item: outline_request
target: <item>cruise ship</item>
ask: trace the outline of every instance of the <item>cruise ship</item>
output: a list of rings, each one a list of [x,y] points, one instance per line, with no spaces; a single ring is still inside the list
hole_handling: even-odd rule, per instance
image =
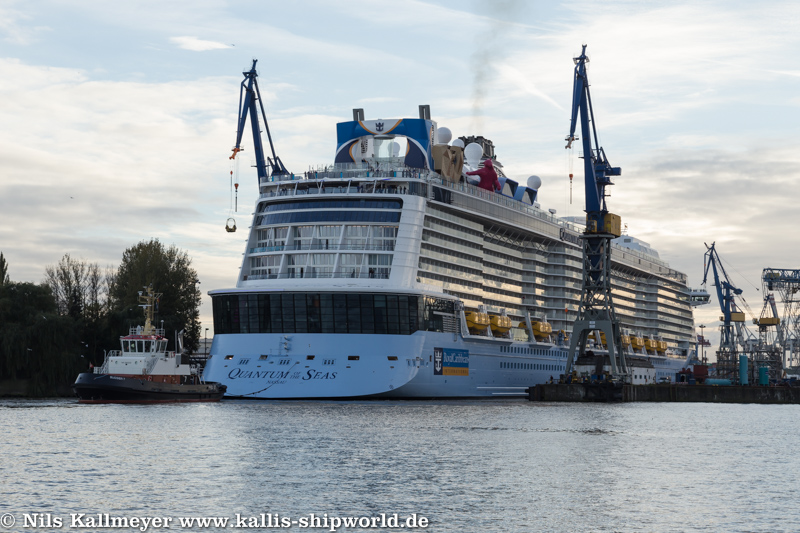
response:
[[[540,207],[537,195],[541,180],[534,176],[522,182],[506,176],[491,141],[481,137],[450,139],[451,133],[430,118],[430,106],[419,106],[418,118],[365,120],[362,109],[353,110],[353,120],[338,123],[334,163],[299,174],[285,172],[259,173],[260,190],[236,287],[211,291],[215,334],[203,378],[226,385],[226,397],[264,399],[450,398],[524,396],[526,388],[559,376],[565,369],[571,326],[575,319],[581,290],[582,269],[581,225]],[[623,345],[632,361],[632,383],[649,383],[672,376],[689,362],[695,348],[692,297],[685,274],[670,268],[646,242],[624,234],[613,241],[612,265],[615,305],[624,330]],[[490,158],[499,176],[500,192],[485,190],[472,183],[464,171],[479,167]],[[602,355],[604,340],[597,331],[593,348]]]

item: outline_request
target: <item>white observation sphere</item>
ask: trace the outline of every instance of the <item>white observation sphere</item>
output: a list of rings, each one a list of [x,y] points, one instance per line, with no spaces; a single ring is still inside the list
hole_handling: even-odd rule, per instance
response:
[[[541,178],[535,175],[531,175],[527,180],[527,186],[531,189],[538,190],[540,187],[542,183]]]
[[[464,148],[464,142],[460,139],[455,139],[451,144],[451,146],[457,147]]]
[[[465,158],[469,165],[475,168],[479,165],[481,156],[483,155],[483,149],[481,145],[477,143],[471,143],[464,148],[464,154]]]
[[[440,127],[437,131],[437,139],[439,144],[448,144],[452,138],[452,134],[450,129],[446,127]]]

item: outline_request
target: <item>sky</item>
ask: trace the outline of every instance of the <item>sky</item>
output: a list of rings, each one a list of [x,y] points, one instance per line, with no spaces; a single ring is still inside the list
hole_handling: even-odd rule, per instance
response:
[[[417,117],[419,104],[430,104],[432,118],[458,135],[482,135],[491,139],[508,176],[523,181],[533,173],[543,179],[538,202],[566,217],[583,213],[581,150],[564,150],[569,127],[575,57],[587,43],[592,102],[599,139],[611,164],[622,168],[608,199],[609,210],[621,216],[629,234],[648,242],[672,267],[687,274],[691,287],[702,284],[705,244],[714,242],[729,274],[756,316],[762,308],[761,277],[762,268],[800,268],[800,233],[796,230],[797,197],[800,190],[800,2],[611,0],[602,2],[500,1],[184,1],[0,0],[0,246],[13,281],[42,282],[46,265],[54,265],[66,254],[103,266],[118,266],[124,250],[151,237],[188,252],[202,285],[201,322],[213,335],[209,290],[234,287],[248,232],[226,233],[226,218],[234,216],[240,229],[248,227],[258,191],[249,125],[238,167],[231,168],[242,73],[258,58],[259,81],[276,150],[289,171],[298,173],[333,161],[336,122],[352,120],[352,108],[364,108],[367,119]],[[715,298],[694,315],[715,344],[719,310]],[[238,212],[231,212],[231,169],[239,179]],[[575,174],[570,202],[569,169]]]

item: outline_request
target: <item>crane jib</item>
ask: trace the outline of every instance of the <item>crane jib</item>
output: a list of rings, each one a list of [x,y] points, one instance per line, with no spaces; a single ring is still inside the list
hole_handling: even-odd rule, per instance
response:
[[[614,184],[609,177],[621,175],[621,168],[610,166],[603,149],[598,144],[586,66],[588,59],[586,55],[586,45],[583,45],[581,56],[575,58],[575,71],[571,122],[567,148],[571,147],[572,141],[577,139],[575,134],[580,116],[581,139],[584,157],[585,192],[587,219],[587,232],[611,233],[619,237],[620,233],[615,231],[619,217],[606,223],[610,219],[605,200],[606,196],[605,187]]]
[[[233,159],[241,149],[241,143],[248,115],[250,117],[257,171],[259,181],[267,177],[267,166],[270,166],[270,175],[285,175],[289,174],[275,151],[270,132],[258,85],[256,68],[257,60],[254,58],[251,70],[243,72],[245,78],[241,84],[240,91],[238,124],[236,142],[233,152]],[[265,131],[269,142],[272,158],[265,157],[261,136],[259,118],[258,118],[260,108]]]

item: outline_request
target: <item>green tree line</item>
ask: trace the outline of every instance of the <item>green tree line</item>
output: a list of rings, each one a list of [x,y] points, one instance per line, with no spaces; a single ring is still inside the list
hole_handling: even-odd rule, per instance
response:
[[[200,338],[199,308],[201,296],[197,274],[187,253],[174,246],[166,247],[155,238],[137,244],[124,251],[120,267],[100,268],[98,264],[64,255],[57,264],[46,266],[44,280],[39,284],[15,282],[9,279],[7,262],[0,251],[0,382],[27,382],[27,396],[49,396],[67,392],[79,373],[102,364],[105,350],[119,349],[119,337],[128,333],[129,328],[144,324],[144,316],[138,300],[139,292],[151,285],[156,292],[162,293],[155,310],[155,326],[164,328],[171,350],[176,349],[174,332],[184,330],[184,347],[191,351],[197,350]]]

